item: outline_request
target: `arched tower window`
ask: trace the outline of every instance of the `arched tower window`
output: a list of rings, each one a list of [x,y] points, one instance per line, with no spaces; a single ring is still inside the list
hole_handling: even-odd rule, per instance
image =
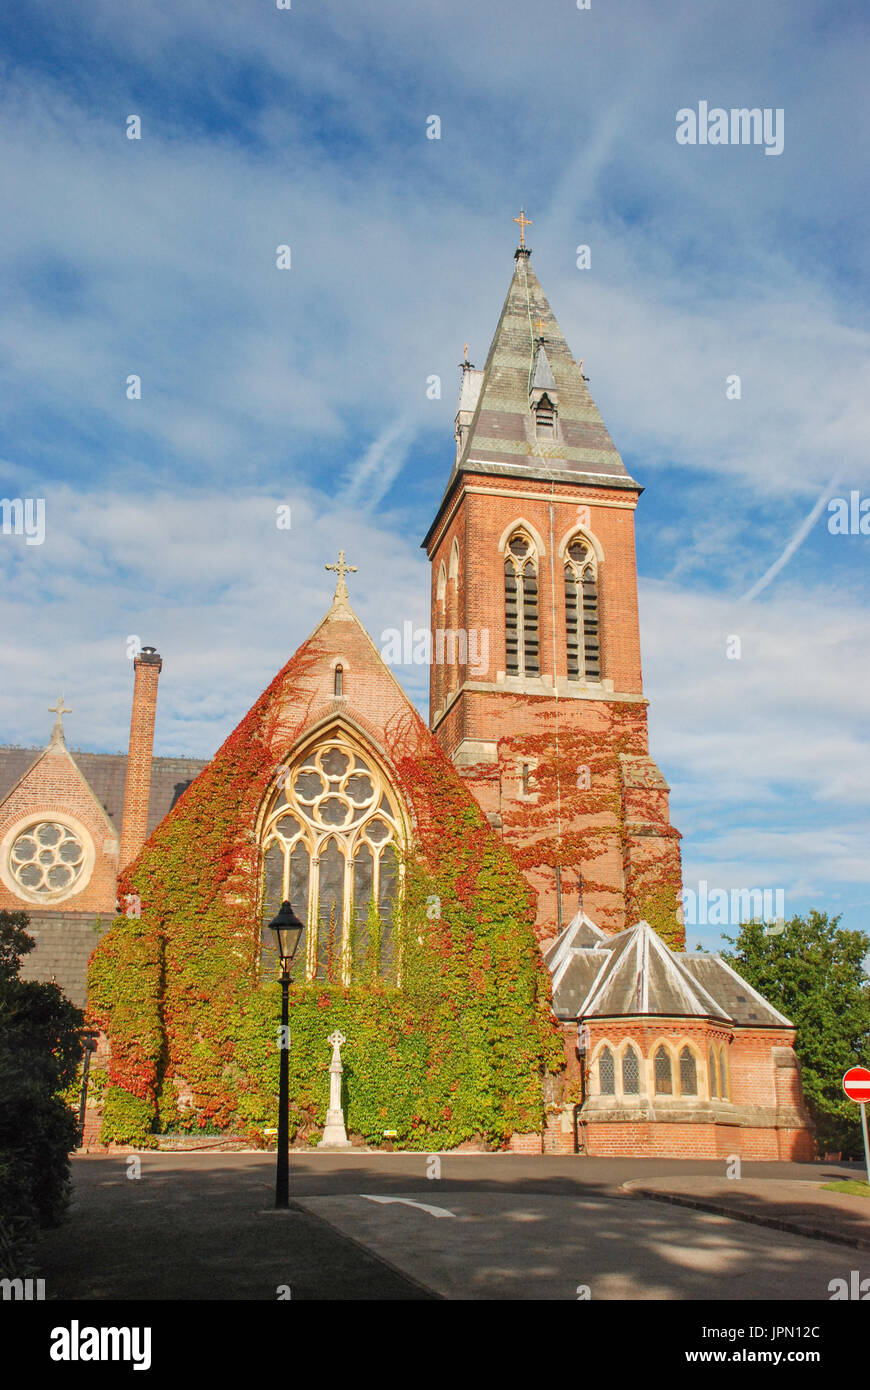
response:
[[[680,1091],[682,1095],[697,1095],[697,1070],[695,1057],[689,1046],[684,1046],[680,1054]]]
[[[460,560],[458,540],[454,537],[450,553],[448,576],[446,611],[446,630],[455,634],[459,626],[459,576]],[[444,677],[444,687],[447,694],[452,693],[459,683],[458,640],[454,635],[448,639],[445,635],[440,648],[443,663],[447,666]]]
[[[343,665],[337,664],[334,670],[334,696],[342,696],[344,693],[343,670]]]
[[[629,1046],[623,1055],[622,1062],[622,1087],[624,1095],[635,1095],[640,1093],[640,1068],[639,1057],[633,1046]]]
[[[613,1055],[609,1047],[605,1047],[600,1054],[598,1059],[599,1093],[603,1095],[615,1095],[615,1071]]]
[[[673,1090],[671,1058],[667,1049],[662,1045],[656,1050],[654,1061],[655,1093],[663,1095],[671,1095]]]
[[[540,673],[537,558],[532,543],[523,533],[517,531],[509,541],[505,558],[505,598],[506,674],[537,677]]]
[[[399,890],[402,823],[397,795],[372,756],[340,732],[328,736],[290,766],[265,821],[262,840],[264,869],[262,923],[267,924],[287,899],[306,928],[293,971],[297,977],[320,978],[347,984],[353,979],[395,978],[396,964],[393,937],[393,911]]]
[[[599,681],[601,677],[601,662],[597,579],[595,555],[589,543],[578,537],[568,545],[565,563],[566,633],[568,679],[576,681]]]
[[[434,703],[434,712],[440,711],[443,706],[445,697],[444,665],[443,660],[439,660],[438,633],[446,628],[446,607],[447,573],[443,559],[439,566],[436,584],[432,640],[433,666],[432,696]]]

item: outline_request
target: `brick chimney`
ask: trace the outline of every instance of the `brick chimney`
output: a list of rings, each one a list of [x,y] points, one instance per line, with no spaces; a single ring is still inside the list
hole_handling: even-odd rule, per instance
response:
[[[119,870],[123,870],[138,854],[146,839],[158,681],[163,661],[154,647],[144,647],[134,661],[135,676],[120,851]]]

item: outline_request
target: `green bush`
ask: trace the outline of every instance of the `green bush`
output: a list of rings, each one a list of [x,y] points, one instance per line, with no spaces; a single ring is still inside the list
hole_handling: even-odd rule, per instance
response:
[[[0,1214],[0,1266],[5,1277],[14,1277],[26,1255],[27,1247],[38,1228],[57,1224],[63,1217],[69,1192],[69,1153],[76,1145],[77,1122],[62,1093],[73,1084],[82,1053],[81,1034],[84,1015],[67,1000],[57,985],[20,980],[20,959],[34,947],[33,939],[27,935],[27,914],[0,911]]]

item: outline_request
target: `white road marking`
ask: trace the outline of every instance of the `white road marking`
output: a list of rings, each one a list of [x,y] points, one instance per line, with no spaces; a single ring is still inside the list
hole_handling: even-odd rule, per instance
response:
[[[382,1204],[400,1204],[421,1210],[436,1218],[455,1217],[456,1214],[444,1208],[420,1202],[405,1198],[359,1194],[363,1199]]]

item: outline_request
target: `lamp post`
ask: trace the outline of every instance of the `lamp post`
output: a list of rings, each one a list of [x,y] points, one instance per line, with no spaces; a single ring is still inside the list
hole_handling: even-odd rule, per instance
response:
[[[87,1095],[89,1078],[89,1070],[91,1055],[96,1049],[98,1034],[94,1031],[89,1029],[83,1031],[83,1068],[78,1125],[78,1141],[79,1147],[83,1147]]]
[[[290,969],[297,952],[303,928],[289,901],[284,901],[279,912],[269,925],[276,935],[277,951],[281,964],[282,1000],[278,1132],[277,1140],[276,1209],[287,1209],[289,1205],[289,1130],[288,1119],[289,1097],[289,997]]]

